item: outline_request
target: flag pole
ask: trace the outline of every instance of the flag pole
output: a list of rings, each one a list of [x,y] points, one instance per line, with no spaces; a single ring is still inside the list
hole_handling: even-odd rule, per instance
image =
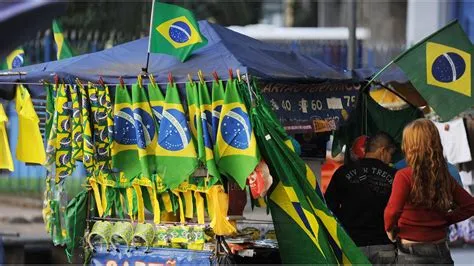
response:
[[[148,69],[150,56],[151,40],[152,30],[153,24],[154,10],[155,0],[153,0],[152,5],[152,10],[150,20],[149,34],[149,38],[147,54],[146,66],[143,68],[142,69],[143,72],[148,73]]]

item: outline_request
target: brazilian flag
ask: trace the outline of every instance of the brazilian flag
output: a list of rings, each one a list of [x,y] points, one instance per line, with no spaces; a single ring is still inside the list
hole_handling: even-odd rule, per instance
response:
[[[25,53],[22,47],[19,47],[9,54],[2,63],[0,69],[5,70],[9,70],[23,66],[24,62],[24,55]]]
[[[123,171],[127,179],[130,180],[135,177],[141,172],[141,168],[137,148],[137,138],[135,128],[135,122],[132,101],[128,91],[126,87],[118,85],[115,92],[114,115],[114,135],[111,149],[112,163],[112,167]]]
[[[192,82],[186,82],[186,95],[188,107],[189,119],[189,124],[194,142],[194,144],[197,149],[198,159],[203,162],[205,162],[204,155],[204,147],[202,135],[202,129],[200,121],[201,119],[201,114],[200,107],[198,101],[198,92],[197,88],[196,83]]]
[[[393,62],[399,66],[405,73],[408,77],[413,85],[420,93],[423,97],[442,119],[446,121],[450,119],[474,105],[474,98],[472,94],[473,78],[472,62],[474,49],[469,39],[457,21],[453,21],[438,31],[429,36],[412,47],[396,58]]]
[[[232,80],[227,83],[223,106],[222,107],[216,139],[215,154],[217,166],[221,173],[225,174],[232,177],[237,182],[241,188],[245,187],[247,178],[254,170],[260,159],[250,117],[246,107],[241,98],[237,89],[235,80]]]
[[[199,26],[193,14],[188,10],[178,6],[162,3],[155,1],[153,5],[151,29],[150,44],[150,52],[155,53],[162,53],[171,55],[176,57],[183,62],[190,56],[193,51],[199,49],[207,44],[207,39],[200,33]]]
[[[274,117],[269,111],[268,107],[261,96],[257,96],[257,103],[252,112],[255,134],[259,148],[263,157],[268,164],[276,185],[269,193],[267,202],[271,212],[279,245],[282,261],[286,264],[323,264],[327,265],[338,264],[350,265],[355,264],[370,264],[367,259],[337,222],[314,187],[308,180],[308,168],[303,161],[287,144],[288,136]],[[294,244],[298,243],[297,249]]]
[[[149,101],[157,126],[160,124],[163,117],[162,112],[163,114],[163,110],[165,99],[162,93],[160,87],[155,83],[153,82],[148,85],[148,89]]]
[[[163,112],[163,118],[161,121],[159,130],[157,154],[157,173],[163,180],[163,182],[168,188],[173,189],[177,187],[190,176],[194,173],[198,163],[196,151],[194,146],[184,110],[179,95],[178,90],[175,83],[168,84]]]
[[[53,20],[53,25],[52,25],[54,36],[55,41],[57,46],[57,60],[59,60],[69,58],[74,56],[74,54],[69,44],[65,39],[64,37],[62,28],[60,24],[57,20]]]
[[[198,85],[198,102],[200,113],[201,111],[200,119],[202,134],[205,164],[209,174],[211,177],[209,185],[213,185],[220,180],[220,174],[218,170],[214,159],[213,148],[213,144],[211,139],[212,125],[212,105],[211,100],[206,83],[200,82]]]
[[[155,155],[155,151],[157,147],[158,132],[155,123],[151,108],[144,88],[139,84],[134,84],[132,87],[132,100],[134,124],[134,128],[135,132],[139,158],[141,166],[141,174],[143,177],[150,178],[152,173],[156,172]]]
[[[224,88],[223,84],[221,80],[217,81],[213,81],[212,86],[212,105],[211,103],[212,111],[212,120],[211,125],[212,123],[211,139],[214,146],[216,143],[216,139],[222,107],[224,100]]]

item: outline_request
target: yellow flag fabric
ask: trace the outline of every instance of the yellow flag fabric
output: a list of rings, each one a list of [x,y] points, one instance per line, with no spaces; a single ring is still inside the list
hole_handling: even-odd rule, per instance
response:
[[[13,171],[14,167],[10,150],[7,133],[6,130],[6,122],[8,122],[8,117],[7,117],[2,104],[0,104],[0,155],[1,153],[0,160],[0,169],[8,169],[9,171]]]
[[[21,85],[18,84],[16,92],[16,110],[18,114],[19,122],[19,128],[18,143],[16,151],[16,155],[17,159],[26,163],[44,164],[46,160],[46,156],[44,146],[39,127],[39,119],[34,108],[31,98],[27,89]]]

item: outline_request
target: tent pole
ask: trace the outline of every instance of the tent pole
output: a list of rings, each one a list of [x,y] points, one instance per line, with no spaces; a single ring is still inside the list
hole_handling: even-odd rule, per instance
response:
[[[146,73],[148,73],[149,60],[150,56],[151,41],[153,24],[154,10],[155,0],[153,0],[152,3],[152,8],[150,20],[149,33],[149,39],[148,46],[147,57],[146,64],[145,68],[142,68],[142,71]]]

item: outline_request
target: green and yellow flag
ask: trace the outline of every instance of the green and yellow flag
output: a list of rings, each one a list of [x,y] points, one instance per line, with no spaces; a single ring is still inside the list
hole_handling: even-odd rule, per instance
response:
[[[207,39],[200,33],[199,26],[192,13],[188,10],[178,6],[162,3],[155,1],[153,5],[154,8],[152,14],[150,44],[150,52],[155,53],[162,53],[171,55],[176,57],[183,62],[190,56],[193,51],[199,49],[207,44]]]
[[[215,149],[215,159],[220,172],[233,178],[238,183],[241,188],[245,187],[247,178],[254,170],[260,159],[255,137],[249,115],[247,109],[240,96],[236,86],[236,81],[234,80],[227,83],[224,101],[220,117]]]
[[[57,124],[56,157],[56,176],[55,180],[57,184],[66,178],[66,177],[71,175],[73,171],[72,152],[72,104],[68,90],[71,91],[69,87],[63,84],[59,86],[57,91],[56,104],[55,106],[57,114]]]
[[[24,55],[25,53],[22,47],[19,47],[9,54],[2,63],[0,69],[5,70],[9,70],[23,66],[24,62]]]
[[[137,139],[135,129],[135,123],[132,102],[131,98],[126,87],[118,85],[115,92],[114,115],[114,136],[111,150],[112,162],[112,167],[122,170],[124,173],[126,178],[129,180],[137,176],[141,171],[141,166],[139,160],[137,148]]]
[[[78,86],[73,86],[71,91],[72,107],[72,152],[73,160],[82,161],[83,155],[83,143],[81,113],[80,101],[79,100],[80,94],[80,90]]]
[[[474,105],[474,98],[472,90],[474,76],[472,67],[473,53],[474,50],[472,44],[457,21],[454,21],[418,43],[397,57],[393,62],[399,66],[405,73],[408,77],[413,85],[441,118],[446,121],[450,119]]]
[[[209,186],[213,185],[220,180],[220,174],[215,163],[213,149],[213,145],[211,137],[212,127],[212,106],[210,97],[206,83],[200,82],[198,85],[198,100],[199,108],[201,113],[200,117],[201,121],[200,120],[201,125],[205,164],[208,171],[208,173],[211,177],[209,184]]]
[[[132,87],[132,100],[134,124],[138,153],[141,167],[141,176],[148,178],[150,178],[152,173],[156,172],[156,158],[155,153],[157,146],[158,132],[155,123],[150,105],[144,88],[139,84],[134,84]]]
[[[197,150],[197,155],[199,160],[204,163],[205,161],[204,149],[204,145],[202,135],[202,129],[200,121],[201,119],[201,114],[200,107],[198,101],[198,92],[197,88],[196,83],[192,82],[186,82],[186,95],[188,108],[189,118],[189,124],[194,142],[195,147]]]
[[[83,152],[82,160],[85,168],[88,175],[92,174],[94,167],[94,152],[95,152],[94,148],[92,132],[93,127],[91,126],[91,122],[89,118],[91,112],[89,99],[88,94],[86,90],[83,85],[79,82],[77,85],[79,89],[81,100],[81,115],[82,131],[82,154]]]
[[[156,83],[152,82],[148,85],[148,88],[149,102],[153,112],[153,116],[154,116],[157,127],[158,129],[160,124],[163,117],[163,109],[165,100],[160,88]]]
[[[168,84],[167,88],[162,120],[160,125],[159,132],[157,154],[157,174],[163,179],[163,183],[170,189],[174,189],[191,175],[192,175],[197,167],[197,155],[181,102],[176,84]]]
[[[211,139],[214,146],[216,143],[216,138],[221,114],[222,106],[224,102],[224,87],[222,81],[213,81],[212,86],[212,105],[211,103],[212,111],[212,119],[211,126],[212,124]]]
[[[57,20],[53,20],[53,24],[52,28],[53,28],[54,37],[57,47],[57,60],[59,60],[69,58],[74,56],[74,54],[69,44],[65,39],[64,37],[62,28],[60,24]]]

